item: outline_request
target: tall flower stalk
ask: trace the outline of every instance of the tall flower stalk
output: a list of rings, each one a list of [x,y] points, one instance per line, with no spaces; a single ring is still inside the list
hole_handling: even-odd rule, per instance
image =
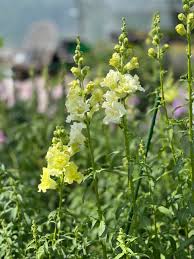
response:
[[[61,215],[63,196],[63,191],[65,183],[71,184],[74,182],[81,183],[83,179],[83,175],[76,170],[78,169],[75,163],[70,160],[74,153],[72,147],[69,141],[68,145],[68,140],[66,132],[63,127],[57,126],[54,132],[54,136],[52,140],[52,143],[48,150],[46,157],[47,163],[47,167],[43,167],[43,173],[41,177],[41,182],[38,187],[39,191],[45,192],[49,189],[53,189],[58,191],[59,197],[59,204],[56,213],[55,220],[55,224],[52,241],[52,245],[54,245],[58,239],[60,234],[61,228]]]
[[[186,38],[187,40],[187,74],[188,96],[188,102],[189,124],[188,130],[189,142],[190,164],[191,169],[192,187],[192,197],[194,202],[194,144],[193,123],[193,86],[192,88],[193,80],[192,70],[191,59],[192,54],[191,45],[191,34],[194,29],[194,14],[191,10],[191,9],[194,5],[194,1],[184,0],[183,1],[183,9],[184,13],[180,13],[177,18],[182,22],[176,26],[176,30],[179,35]]]
[[[156,60],[159,65],[160,73],[159,72],[160,85],[156,90],[156,94],[153,114],[149,130],[145,148],[145,161],[147,158],[150,148],[156,122],[156,120],[159,108],[162,103],[164,109],[166,121],[169,130],[170,124],[166,106],[164,91],[164,77],[163,58],[165,53],[168,48],[168,44],[161,45],[162,34],[160,28],[160,15],[157,13],[158,14],[154,15],[153,20],[152,29],[150,33],[150,36],[152,40],[153,47],[148,50],[148,56]],[[126,232],[127,234],[130,230],[132,222],[137,199],[138,199],[139,191],[141,185],[143,170],[140,171],[140,176],[134,191],[134,200],[133,205],[129,211],[127,227],[126,228]],[[176,158],[175,156],[175,152],[173,143],[171,139],[169,131],[168,132],[168,136],[174,160],[174,162]]]
[[[73,104],[71,99],[66,106],[69,111],[70,115],[70,121],[78,120],[80,125],[82,123],[82,129],[86,129],[86,137],[85,142],[87,145],[89,152],[90,158],[93,177],[93,182],[95,194],[99,225],[102,221],[105,225],[105,221],[102,208],[99,190],[97,171],[97,166],[95,162],[94,151],[92,142],[90,126],[92,117],[94,113],[98,110],[100,106],[99,104],[101,100],[102,96],[102,90],[98,88],[98,87],[95,83],[91,81],[85,86],[84,84],[84,80],[88,72],[89,67],[83,65],[84,60],[82,53],[80,49],[80,41],[78,37],[77,44],[75,52],[74,59],[76,66],[71,69],[71,70],[74,75],[76,79],[73,83],[70,89],[69,97],[71,97],[71,93],[77,89],[77,93],[74,97],[75,99]],[[101,237],[99,235],[99,241],[102,247],[103,255],[104,258],[107,258],[106,246]],[[80,107],[76,107],[79,106],[80,101]]]
[[[163,63],[164,55],[168,48],[169,48],[169,44],[163,44],[161,43],[163,34],[162,33],[160,27],[160,16],[158,13],[154,16],[152,29],[150,35],[152,39],[153,48],[148,49],[148,55],[156,60],[159,66],[160,75],[159,73],[160,86],[159,93],[161,97],[161,104],[164,112],[165,120],[167,127],[168,140],[173,157],[174,163],[176,162],[176,156],[173,139],[173,136],[171,136],[171,125],[167,110],[165,97],[164,82],[164,76],[165,72]]]
[[[122,23],[121,33],[118,39],[118,44],[115,45],[113,53],[109,63],[115,70],[111,69],[106,76],[101,84],[104,88],[108,89],[104,95],[104,101],[102,106],[105,110],[105,114],[104,123],[107,124],[112,123],[119,124],[123,132],[125,148],[125,156],[127,163],[127,180],[129,188],[131,192],[132,202],[134,194],[133,181],[132,167],[130,151],[130,136],[128,124],[128,110],[127,103],[128,97],[135,93],[137,91],[144,91],[140,84],[139,79],[137,75],[132,76],[130,72],[139,67],[139,63],[137,57],[133,56],[133,51],[129,43],[127,33],[126,23],[124,17]]]

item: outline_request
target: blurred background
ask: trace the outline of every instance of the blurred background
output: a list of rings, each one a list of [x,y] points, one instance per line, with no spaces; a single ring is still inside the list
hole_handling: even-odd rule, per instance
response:
[[[64,122],[64,103],[69,83],[73,79],[69,69],[73,64],[73,55],[76,45],[75,40],[78,34],[81,38],[81,48],[85,55],[85,63],[91,67],[88,80],[99,79],[103,77],[108,70],[108,61],[111,56],[112,50],[120,32],[122,16],[126,18],[129,40],[135,48],[135,55],[140,58],[140,68],[137,72],[141,78],[142,84],[148,91],[148,95],[132,101],[133,106],[138,107],[140,119],[153,99],[151,93],[156,85],[157,77],[154,73],[155,65],[146,55],[148,47],[146,39],[150,30],[153,14],[159,10],[161,17],[161,26],[165,36],[163,40],[171,45],[166,60],[169,72],[165,79],[168,91],[167,98],[173,112],[178,116],[185,112],[185,93],[183,85],[177,88],[177,81],[181,73],[185,71],[185,42],[176,33],[174,28],[177,23],[177,15],[181,8],[181,0],[120,0],[100,0],[96,1],[88,0],[22,0],[18,1],[8,0],[0,0],[0,108],[0,151],[9,146],[9,142],[15,137],[13,133],[14,127],[20,127],[23,123],[32,123],[32,117],[42,115],[46,122],[41,126],[46,128],[45,123],[50,123],[50,118],[54,118],[53,127],[57,124],[57,120]]]
[[[114,0],[100,0],[96,1],[86,0],[21,0],[14,4],[12,0],[0,0],[0,28],[1,36],[4,40],[4,46],[1,50],[0,55],[0,60],[10,61],[15,65],[30,65],[28,64],[43,65],[48,64],[56,53],[59,58],[69,58],[67,54],[71,54],[76,36],[80,34],[82,42],[87,49],[98,43],[107,42],[115,39],[120,30],[122,17],[126,17],[131,40],[143,40],[146,32],[150,30],[151,20],[154,12],[159,11],[161,15],[161,23],[163,30],[170,32],[174,27],[177,21],[177,14],[181,6],[181,0],[151,0],[147,1],[141,0],[124,0],[120,1]]]

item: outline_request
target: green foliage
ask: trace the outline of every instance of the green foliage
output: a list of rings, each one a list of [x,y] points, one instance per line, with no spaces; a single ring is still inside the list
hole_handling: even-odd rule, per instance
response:
[[[80,152],[72,155],[85,179],[81,184],[63,184],[63,176],[60,175],[59,188],[42,193],[37,192],[41,170],[45,165],[45,155],[51,142],[55,144],[60,142],[68,146],[69,137],[69,127],[65,121],[64,107],[65,99],[63,95],[56,103],[50,105],[50,109],[54,107],[53,113],[38,114],[36,110],[37,97],[27,102],[17,102],[14,107],[8,109],[2,101],[0,108],[1,130],[6,133],[6,141],[0,145],[0,158],[3,163],[0,167],[0,258],[4,259],[21,258],[44,259],[67,258],[71,259],[128,258],[141,258],[160,259],[165,258],[190,259],[194,258],[194,205],[192,197],[192,179],[188,132],[189,128],[187,114],[179,119],[174,118],[165,99],[166,83],[169,88],[181,86],[173,79],[173,73],[164,73],[166,45],[162,43],[162,33],[160,29],[160,18],[158,13],[154,18],[151,34],[153,48],[148,55],[155,59],[148,58],[145,54],[145,45],[134,49],[135,57],[131,52],[132,48],[128,42],[126,24],[123,19],[122,32],[111,59],[111,66],[125,73],[140,66],[138,73],[146,92],[137,95],[139,102],[128,115],[119,125],[102,125],[104,114],[103,109],[92,115],[92,119],[85,118],[86,126],[83,133],[86,137],[85,145]],[[90,78],[101,80],[108,66],[102,61],[97,64],[91,64],[91,72],[83,63],[83,58],[78,38],[76,52],[74,57],[76,65],[72,71],[78,83],[84,88],[84,79],[87,73]],[[98,65],[104,66],[103,75],[95,71]],[[89,100],[92,91],[86,94],[85,102]],[[180,83],[185,84],[188,80],[187,74]],[[124,61],[123,66],[118,65],[121,57]],[[192,3],[185,0],[184,5],[192,5]],[[90,84],[88,88],[93,90],[94,84]],[[126,60],[132,55],[133,62]],[[138,66],[136,56],[140,57]],[[127,70],[124,65],[129,61]],[[53,139],[51,134],[55,128]],[[128,132],[122,132],[125,127]]]

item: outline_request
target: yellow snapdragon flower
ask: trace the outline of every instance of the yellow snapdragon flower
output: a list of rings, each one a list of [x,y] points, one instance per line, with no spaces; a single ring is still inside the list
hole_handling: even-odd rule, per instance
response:
[[[51,175],[55,175],[57,176],[61,174],[63,170],[64,167],[66,166],[70,159],[70,155],[68,146],[61,145],[61,143],[56,143],[58,144],[55,144],[50,147],[49,148],[47,153],[46,158],[48,164],[48,168],[50,172]]]
[[[69,162],[65,168],[64,173],[64,181],[68,183],[68,184],[72,184],[74,181],[80,184],[81,183],[83,179],[83,175],[79,172],[78,173],[78,168],[74,162]]]
[[[41,192],[46,192],[48,188],[49,189],[56,189],[57,185],[57,184],[50,176],[49,169],[44,167],[43,169],[43,173],[41,177],[41,182],[38,186],[38,190],[39,192],[43,191]]]

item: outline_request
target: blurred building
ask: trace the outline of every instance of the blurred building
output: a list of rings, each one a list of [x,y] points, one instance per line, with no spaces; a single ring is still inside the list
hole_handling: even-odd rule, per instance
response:
[[[127,19],[127,23],[130,30],[132,28],[135,30],[145,31],[149,30],[153,13],[157,11],[161,12],[162,23],[162,27],[166,29],[173,28],[175,21],[177,12],[181,4],[181,0],[135,0],[137,1],[129,0],[62,0],[21,0],[16,2],[12,0],[0,0],[0,31],[5,40],[7,46],[20,47],[24,45],[24,40],[29,33],[32,23],[39,23],[42,21],[48,21],[59,29],[59,37],[64,38],[71,39],[80,34],[86,41],[93,42],[102,40],[106,40],[113,31],[119,31],[121,24],[121,19],[124,15]]]

